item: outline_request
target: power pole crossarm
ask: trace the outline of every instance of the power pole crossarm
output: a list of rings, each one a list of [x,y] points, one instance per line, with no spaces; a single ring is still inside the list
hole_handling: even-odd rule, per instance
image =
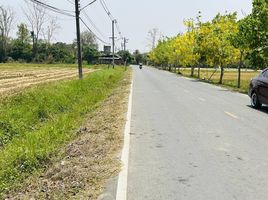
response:
[[[78,64],[78,68],[79,78],[81,79],[83,78],[82,61],[81,45],[80,30],[80,14],[79,5],[80,7],[79,2],[81,0],[75,0],[75,5],[76,21],[77,37],[77,48]]]

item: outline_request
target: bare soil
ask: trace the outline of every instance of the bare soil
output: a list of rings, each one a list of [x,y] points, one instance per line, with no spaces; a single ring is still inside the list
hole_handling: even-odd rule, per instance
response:
[[[41,69],[43,68],[30,69],[24,68],[26,69],[14,70],[11,69],[7,70],[7,69],[0,71],[0,96],[7,96],[21,91],[25,89],[26,88],[36,85],[53,82],[61,80],[71,79],[77,77],[77,70],[72,68],[73,69],[63,68],[51,68]],[[95,70],[88,69],[84,69],[84,74],[87,74],[92,72]]]
[[[119,156],[123,141],[123,133],[126,117],[128,98],[132,75],[131,70],[128,70],[123,81],[122,80],[117,88],[94,112],[90,114],[84,124],[77,132],[77,138],[62,149],[58,156],[54,158],[50,167],[42,173],[31,177],[22,188],[12,192],[5,198],[10,200],[47,199],[77,199],[90,200],[97,199],[101,192],[107,180],[119,173],[121,166]]]

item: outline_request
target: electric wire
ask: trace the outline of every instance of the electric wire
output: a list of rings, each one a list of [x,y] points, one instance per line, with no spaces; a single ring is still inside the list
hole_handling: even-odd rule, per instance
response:
[[[53,12],[67,16],[71,17],[75,17],[76,16],[70,13],[74,13],[74,11],[72,11],[61,9],[58,8],[42,2],[38,0],[27,0],[32,2],[39,5]],[[115,21],[117,31],[120,36],[120,39],[117,40],[119,40],[123,38],[121,34],[121,32],[119,26],[117,22],[109,10],[104,0],[100,0],[100,2],[103,8],[109,17],[112,21]],[[102,43],[110,45],[111,44],[107,42],[102,39],[93,32],[81,17],[80,18],[81,21],[89,31]],[[103,34],[85,12],[83,12],[87,19],[93,27],[98,33],[104,37],[104,35]],[[96,2],[98,0],[93,0],[81,9],[79,10],[81,11]],[[68,2],[73,4],[73,2],[71,0],[67,0]]]
[[[100,2],[103,8],[107,14],[108,16],[111,20],[111,21],[115,20],[115,19],[109,10],[106,4],[103,0],[100,0]]]
[[[35,3],[37,3],[46,7],[56,10],[61,12],[65,12],[74,13],[74,11],[73,11],[62,9],[57,8],[53,6],[47,4],[38,0],[29,0]]]
[[[120,37],[120,39],[123,39],[123,36],[122,35],[117,21],[114,23],[116,24],[116,28]]]
[[[105,38],[105,36],[104,35],[96,25],[87,14],[85,11],[82,11],[82,12],[85,16],[86,18],[92,26],[101,36]]]
[[[42,2],[37,0],[28,0],[31,1],[33,3],[37,4],[53,12],[57,12],[56,13],[71,17],[76,17],[73,15],[69,13],[73,13],[75,12],[61,9],[55,7]]]
[[[66,0],[73,5],[74,5],[76,4],[72,1],[70,0]]]
[[[106,42],[96,35],[89,27],[81,17],[80,18],[81,21],[85,26],[96,38],[97,39],[101,42],[105,44],[110,45],[110,43]]]
[[[84,10],[86,8],[96,2],[98,0],[93,0],[93,1],[87,4],[87,5],[80,9],[80,11]]]
[[[118,33],[120,37],[120,39],[123,39],[123,37],[118,23],[117,20],[116,21],[109,9],[105,1],[106,0],[100,0],[100,2],[103,8],[108,16],[111,20],[111,21],[115,21],[116,28]]]

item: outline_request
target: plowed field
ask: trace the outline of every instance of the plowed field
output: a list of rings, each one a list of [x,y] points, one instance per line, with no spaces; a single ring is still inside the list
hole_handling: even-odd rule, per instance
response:
[[[35,85],[52,82],[68,79],[70,79],[78,77],[78,74],[77,69],[73,68],[36,68],[14,69],[1,69],[0,67],[0,96],[4,96],[18,92],[22,91],[24,89]],[[83,71],[84,74],[87,74],[94,71],[95,70],[85,69]]]

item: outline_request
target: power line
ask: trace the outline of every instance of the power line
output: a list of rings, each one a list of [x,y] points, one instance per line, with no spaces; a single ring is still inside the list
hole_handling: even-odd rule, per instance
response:
[[[123,39],[119,26],[117,21],[115,21],[116,27],[117,30],[121,40],[122,39]]]
[[[66,10],[57,8],[53,6],[47,4],[37,0],[28,0],[31,1],[33,3],[37,4],[53,12],[57,12],[56,13],[71,17],[76,17],[73,15],[69,13],[75,13],[72,11]]]
[[[82,10],[82,12],[85,16],[94,29],[103,37],[105,38],[104,34],[100,31],[100,30],[91,19],[84,10],[83,12]]]
[[[84,10],[86,8],[96,2],[98,0],[93,0],[93,1],[87,4],[87,5],[80,9],[80,11]]]
[[[64,10],[66,9],[60,9],[58,8],[42,2],[38,0],[28,0],[43,7],[53,12],[67,16],[71,17],[75,17],[76,16],[70,13],[74,13],[74,11]],[[111,20],[115,22],[116,28],[120,36],[120,40],[121,39],[123,38],[118,24],[109,10],[104,0],[100,0],[102,6],[105,11]],[[81,22],[85,25],[88,30],[101,42],[105,44],[111,44],[107,42],[106,42],[95,34],[89,27],[81,17],[80,18]],[[94,29],[104,37],[103,33],[102,33],[89,17],[85,12],[83,12],[89,22],[90,22]],[[81,9],[79,10],[81,11],[91,5],[97,1],[98,0],[93,0]],[[70,3],[73,4],[75,3],[70,0],[66,0]]]
[[[97,39],[101,42],[105,44],[110,45],[110,43],[106,42],[96,35],[89,27],[81,17],[80,18],[81,21],[85,26],[96,38]]]
[[[107,12],[108,10],[111,16],[112,16],[111,12],[110,12],[106,3],[105,0],[101,0],[104,6],[107,10]],[[115,18],[113,17],[112,17],[113,19]]]
[[[107,14],[108,16],[111,20],[112,21],[114,21],[116,26],[117,31],[120,37],[120,39],[123,39],[123,37],[118,23],[117,20],[116,21],[109,9],[105,1],[106,0],[100,0],[100,2],[103,8]]]
[[[42,2],[38,0],[29,0],[35,3],[37,3],[41,5],[49,8],[52,9],[62,12],[68,12],[66,13],[70,12],[68,13],[74,13],[74,11],[67,10],[63,9],[60,9],[55,7]]]
[[[107,14],[108,16],[111,20],[112,21],[115,19],[112,15],[108,8],[106,4],[103,0],[100,0],[100,2],[103,8]]]
[[[70,0],[66,0],[73,5],[74,5],[76,4],[72,1]]]

